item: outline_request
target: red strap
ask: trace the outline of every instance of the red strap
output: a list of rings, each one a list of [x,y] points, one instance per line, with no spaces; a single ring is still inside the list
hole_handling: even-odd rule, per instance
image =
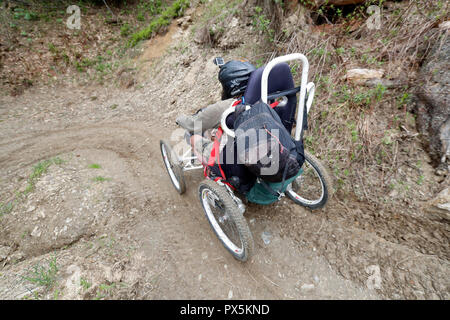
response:
[[[207,166],[213,166],[217,157],[218,157],[220,145],[220,139],[223,133],[223,131],[221,127],[219,127],[216,134],[213,146],[208,162]]]
[[[275,108],[277,106],[279,106],[277,105],[281,102],[278,101],[273,102],[275,103],[270,104],[271,109],[272,108]]]
[[[220,148],[220,140],[223,134],[223,128],[219,127],[216,134],[212,150],[210,156],[208,160],[207,166],[204,167],[204,176],[207,177],[207,168],[213,166],[217,162],[222,178],[219,177],[214,180],[215,181],[221,180],[225,180],[226,178],[225,174],[222,168],[219,160]],[[232,107],[234,107],[242,102],[242,100],[238,100],[233,103]],[[223,183],[225,183],[233,189],[235,189],[233,186],[226,182]]]
[[[232,106],[233,107],[241,103],[242,101],[243,100],[238,100],[234,102]]]
[[[223,128],[219,127],[217,132],[215,138],[214,144],[209,158],[208,161],[208,166],[213,166],[215,162],[216,158],[218,158],[218,156],[220,152],[219,148],[220,146],[220,140],[223,133]],[[242,100],[238,100],[233,103],[232,107],[236,106],[242,102]],[[221,170],[219,161],[218,160],[219,167],[224,178],[225,178],[225,176]]]

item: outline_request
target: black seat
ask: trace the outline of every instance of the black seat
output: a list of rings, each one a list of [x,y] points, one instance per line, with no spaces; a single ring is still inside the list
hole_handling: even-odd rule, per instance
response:
[[[281,63],[274,66],[271,71],[268,78],[268,94],[293,89],[295,85],[288,63]],[[264,67],[260,67],[251,74],[244,96],[245,102],[247,104],[253,104],[261,99],[261,86],[262,74],[264,70]],[[283,107],[276,108],[274,109],[278,114],[287,130],[291,132],[294,123],[297,104],[296,94],[287,95],[288,100],[287,104]]]

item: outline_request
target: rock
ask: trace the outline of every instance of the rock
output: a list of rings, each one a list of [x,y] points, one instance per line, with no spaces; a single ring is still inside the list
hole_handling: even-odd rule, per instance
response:
[[[109,266],[105,266],[107,265],[103,266],[105,279],[110,283],[114,282],[113,281],[113,275],[112,268]]]
[[[232,34],[228,33],[223,37],[221,37],[219,43],[218,42],[218,47],[225,50],[226,49],[233,49],[237,47],[243,43],[241,38],[236,37]]]
[[[261,237],[262,239],[266,245],[270,244],[272,236],[270,232],[266,231],[264,231],[263,233],[262,231]]]
[[[299,288],[304,291],[309,291],[315,289],[315,285],[313,284],[304,284]]]
[[[11,263],[16,263],[24,260],[25,258],[25,256],[23,252],[18,251],[18,252],[13,253],[8,259]]]
[[[368,81],[372,81],[375,79],[381,79],[383,76],[385,71],[381,69],[352,69],[347,71],[346,76],[347,81],[349,81],[358,84],[364,84]]]
[[[31,236],[34,237],[40,237],[41,235],[41,231],[40,231],[38,226],[35,226],[35,227],[31,233]]]
[[[42,210],[38,212],[38,216],[43,219],[46,217],[45,212]]]
[[[206,26],[202,28],[200,28],[198,29],[194,37],[194,42],[198,44],[202,44],[211,43],[211,39],[209,31],[207,27]]]
[[[81,286],[81,270],[79,266],[73,264],[66,268],[66,274],[68,274],[69,275],[66,281],[65,285],[66,287],[65,298],[71,300],[79,298],[78,293],[80,292]]]
[[[229,24],[229,28],[232,28],[238,26],[239,21],[238,18],[234,17],[233,17]]]
[[[450,221],[450,187],[448,187],[439,193],[438,193],[435,198],[429,201],[428,201],[426,210],[430,213],[435,217],[439,219],[444,219]]]
[[[397,198],[399,193],[398,194],[398,190],[394,189],[389,193],[389,197],[393,198]]]
[[[447,171],[446,161],[450,159],[450,101],[448,91],[450,83],[450,74],[448,71],[450,68],[450,37],[442,37],[442,40],[438,40],[433,47],[421,68],[419,72],[418,79],[420,84],[416,89],[416,93],[413,100],[414,104],[414,111],[417,115],[417,129],[422,135],[422,141],[432,160],[435,167],[440,167]]]
[[[117,262],[113,265],[112,270],[112,277],[111,282],[116,283],[121,282],[124,276],[125,270],[125,263],[127,262]]]
[[[178,25],[178,26],[182,27],[183,30],[186,30],[189,26],[189,25],[192,21],[192,20],[191,16],[186,16],[181,18],[180,18],[176,20]]]
[[[450,29],[450,21],[443,21],[445,22],[440,23],[438,27],[441,29],[447,30]]]

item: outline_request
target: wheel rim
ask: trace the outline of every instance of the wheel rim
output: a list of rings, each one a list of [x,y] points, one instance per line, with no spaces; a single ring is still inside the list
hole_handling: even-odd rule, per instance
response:
[[[162,144],[161,147],[163,158],[164,162],[170,177],[173,183],[177,190],[181,189],[180,188],[180,184],[175,173],[173,169],[173,166],[169,158],[166,148],[165,144]]]
[[[209,189],[203,189],[201,196],[202,203],[205,210],[207,216],[212,226],[217,234],[219,238],[225,245],[228,248],[235,253],[239,255],[243,253],[244,249],[243,248],[242,242],[240,239],[239,233],[235,224],[228,214],[216,195]],[[241,247],[237,246],[236,243],[240,243]]]
[[[315,205],[321,202],[325,194],[325,187],[323,181],[318,172],[306,159],[302,168],[304,172],[298,177],[287,187],[287,191],[296,199],[300,201],[309,205]]]

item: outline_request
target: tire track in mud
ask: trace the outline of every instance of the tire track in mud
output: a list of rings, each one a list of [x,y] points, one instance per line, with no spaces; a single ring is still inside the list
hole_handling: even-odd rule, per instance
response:
[[[160,152],[158,146],[158,140],[152,132],[143,128],[138,128],[136,124],[129,125],[110,123],[100,125],[84,126],[46,131],[24,138],[16,137],[1,144],[0,166],[7,172],[7,177],[12,175],[23,167],[28,167],[42,160],[64,153],[73,152],[79,149],[109,150],[116,154],[130,165],[133,181],[129,181],[129,185],[136,185],[136,190],[144,190],[142,194],[151,193],[153,189],[157,190],[161,188],[168,191],[165,183],[159,184],[160,178],[164,169],[151,163],[160,160]],[[146,183],[149,179],[154,183]]]
[[[152,216],[152,225],[143,221],[136,224],[135,232],[142,239],[156,235],[157,240],[145,240],[142,248],[149,257],[156,254],[164,261],[164,270],[160,284],[160,290],[166,295],[161,298],[204,299],[227,299],[230,292],[237,299],[320,299],[329,298],[354,299],[377,298],[375,293],[359,287],[337,275],[329,266],[323,258],[308,250],[302,249],[288,237],[280,237],[277,229],[270,222],[258,220],[249,224],[255,241],[255,252],[253,257],[245,263],[240,262],[231,257],[214,234],[202,210],[198,200],[197,189],[199,178],[192,177],[192,183],[185,194],[176,201],[167,201],[167,206],[171,208],[167,213]],[[265,245],[260,237],[264,223],[272,228],[273,238],[271,244]],[[306,293],[299,289],[303,283],[312,283],[318,274],[322,283],[315,283],[315,290]],[[161,297],[157,295],[145,297],[151,299]],[[171,284],[178,284],[174,288]]]
[[[188,194],[180,196],[174,191],[161,160],[157,126],[153,126],[151,131],[142,124],[134,123],[107,123],[89,126],[78,126],[35,133],[30,136],[13,138],[1,144],[0,148],[7,151],[0,156],[0,164],[10,169],[9,175],[20,169],[57,155],[79,150],[110,151],[126,162],[131,179],[120,183],[121,192],[116,192],[114,201],[117,202],[117,210],[127,210],[137,206],[143,213],[121,224],[115,231],[124,234],[130,234],[141,242],[148,257],[161,258],[156,267],[163,269],[164,280],[160,281],[160,288],[154,297],[165,298],[183,297],[194,298],[214,297],[220,299],[227,298],[231,290],[236,298],[274,298],[299,297],[297,283],[302,276],[295,269],[300,265],[309,265],[301,251],[291,245],[288,249],[281,250],[289,253],[290,259],[286,266],[279,262],[280,256],[279,249],[288,245],[283,241],[274,249],[267,250],[258,238],[257,243],[259,254],[254,258],[259,262],[243,264],[234,260],[217,240],[204,216],[197,197],[197,186],[201,178],[191,173],[187,180]],[[358,290],[354,286],[343,292],[344,296],[357,296]],[[286,269],[290,277],[279,282],[278,276],[279,270]],[[337,276],[330,271],[329,277],[332,285],[341,283],[343,279],[333,279]],[[316,297],[326,297],[328,293],[316,293]],[[258,237],[261,231],[256,227],[254,236]],[[324,265],[323,261],[317,265]],[[314,267],[303,267],[309,269]]]
[[[432,234],[434,228],[439,228],[442,234],[446,234],[447,225],[424,219],[410,219],[404,214],[399,217],[390,219],[385,217],[386,212],[377,216],[378,219],[371,218],[368,213],[361,214],[360,207],[350,212],[332,201],[328,206],[316,213],[301,214],[302,210],[291,204],[284,212],[276,215],[273,220],[276,225],[286,226],[284,233],[297,240],[299,244],[306,244],[323,255],[336,271],[347,279],[354,279],[361,285],[367,285],[371,278],[373,268],[378,268],[381,284],[377,291],[392,299],[406,298],[411,299],[448,299],[450,282],[448,277],[448,273],[450,265],[446,255],[448,249],[446,245],[448,238],[434,238],[428,239],[421,237],[402,239],[406,234],[410,234],[412,228],[418,232]],[[431,255],[422,249],[428,246],[442,249]],[[265,211],[264,215],[270,215],[269,211]]]
[[[24,167],[28,167],[39,161],[65,153],[89,149],[98,151],[107,150],[114,153],[127,164],[127,172],[115,172],[124,178],[114,199],[122,210],[137,207],[144,213],[122,224],[117,232],[131,234],[142,243],[142,250],[150,257],[161,259],[155,267],[164,269],[160,273],[160,289],[146,298],[209,298],[225,299],[231,290],[236,298],[263,298],[282,299],[292,297],[300,298],[297,284],[298,280],[307,281],[296,268],[302,264],[304,274],[310,269],[320,269],[325,265],[324,261],[311,265],[308,259],[318,258],[300,247],[314,246],[335,270],[346,279],[356,280],[359,285],[365,287],[368,275],[364,268],[375,264],[381,267],[384,287],[377,291],[393,298],[399,297],[419,298],[417,291],[424,291],[424,297],[446,298],[447,287],[441,285],[448,272],[448,247],[442,242],[435,243],[428,237],[401,239],[402,235],[418,232],[425,226],[426,235],[437,233],[448,240],[448,231],[437,223],[424,224],[422,218],[408,218],[404,213],[390,216],[385,211],[378,214],[362,212],[360,208],[348,212],[332,203],[318,215],[312,215],[307,210],[290,204],[285,207],[277,206],[248,206],[247,221],[254,216],[257,225],[251,227],[256,243],[257,251],[253,262],[242,264],[232,259],[214,236],[198,202],[197,187],[201,177],[190,173],[186,180],[188,189],[185,195],[179,196],[172,187],[162,162],[159,147],[159,137],[169,130],[160,128],[155,124],[150,128],[144,123],[113,122],[91,125],[79,125],[62,129],[44,130],[11,138],[1,143],[0,165],[9,178]],[[267,248],[259,237],[262,230],[261,223],[278,232],[281,236],[276,248]],[[324,291],[316,294],[317,298],[338,298]],[[341,297],[351,297],[357,290],[353,288],[343,292]],[[431,248],[439,257],[430,258],[430,252],[421,250]],[[333,278],[333,274],[323,269],[321,273]],[[280,272],[289,275],[285,278],[277,278]],[[337,280],[330,285],[334,283],[342,284],[342,280]],[[360,296],[369,296],[360,291]]]

